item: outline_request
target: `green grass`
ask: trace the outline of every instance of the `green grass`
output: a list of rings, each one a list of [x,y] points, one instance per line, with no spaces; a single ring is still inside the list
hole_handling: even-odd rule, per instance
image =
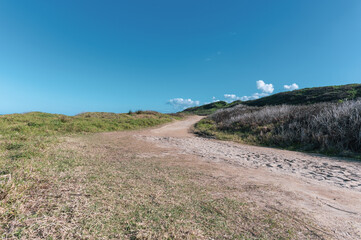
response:
[[[257,143],[252,135],[248,133],[244,132],[245,133],[236,132],[222,131],[218,129],[216,123],[213,121],[209,119],[205,118],[196,123],[194,127],[194,133],[198,134],[198,135],[211,138],[215,138],[221,140],[227,140],[252,144],[257,144]]]
[[[74,161],[70,159],[66,160],[62,159],[61,155],[53,154],[49,155],[49,149],[55,148],[57,144],[61,144],[61,137],[90,133],[115,131],[132,130],[150,127],[169,122],[176,118],[179,119],[179,116],[174,116],[152,112],[147,112],[140,111],[130,114],[98,113],[85,113],[75,116],[69,116],[36,112],[22,114],[0,115],[0,235],[9,230],[8,222],[14,219],[21,218],[23,213],[21,207],[25,198],[39,183],[48,173],[52,169],[61,172],[67,171],[67,169],[75,167]]]
[[[33,157],[39,156],[50,143],[56,143],[58,136],[86,133],[104,132],[115,131],[132,130],[155,126],[172,121],[176,117],[149,111],[147,112],[138,111],[138,113],[130,114],[100,113],[85,113],[74,116],[69,116],[37,112],[21,114],[13,114],[0,116],[0,148],[2,151],[2,155],[0,155],[0,172],[10,172],[18,165],[16,160],[21,159],[29,159]]]
[[[293,105],[306,104],[310,104],[322,102],[335,102],[347,100],[351,100],[356,99],[361,97],[361,84],[347,84],[349,85],[332,86],[308,88],[286,92],[282,92],[258,99],[243,102],[239,100],[229,103],[222,101],[208,104],[197,107],[188,108],[183,111],[185,113],[200,115],[209,115],[213,113],[219,109],[232,107],[236,105],[241,103],[250,106],[265,106],[286,104]]]
[[[27,136],[31,135],[48,136],[60,134],[77,133],[91,132],[112,131],[130,130],[153,126],[162,123],[168,122],[173,118],[169,115],[152,112],[143,112],[131,114],[99,113],[85,113],[74,116],[70,116],[37,112],[30,112],[32,113],[6,115],[0,116],[0,131],[3,136],[13,136],[22,135]]]

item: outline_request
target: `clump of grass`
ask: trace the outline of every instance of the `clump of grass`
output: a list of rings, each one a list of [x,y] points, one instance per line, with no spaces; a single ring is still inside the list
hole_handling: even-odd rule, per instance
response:
[[[356,156],[361,154],[361,100],[354,100],[332,103],[322,103],[307,105],[284,105],[260,107],[251,107],[243,105],[238,105],[232,108],[224,109],[218,111],[196,125],[196,130],[198,133],[221,138],[225,136],[229,139],[234,138],[244,142],[309,151],[317,151],[330,154],[352,155]]]

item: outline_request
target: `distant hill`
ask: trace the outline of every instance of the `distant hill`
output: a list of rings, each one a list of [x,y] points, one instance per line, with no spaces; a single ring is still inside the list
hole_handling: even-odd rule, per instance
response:
[[[361,97],[361,84],[347,84],[349,85],[332,86],[308,88],[286,92],[282,92],[258,99],[254,100],[246,101],[242,101],[238,100],[231,103],[228,103],[224,101],[215,102],[197,107],[188,108],[183,111],[184,113],[188,113],[200,115],[208,115],[213,113],[219,109],[231,107],[242,103],[249,106],[259,106],[276,105],[287,104],[291,105],[308,104],[323,102],[339,101],[356,99]]]
[[[203,105],[198,107],[194,107],[188,108],[183,111],[184,113],[188,113],[200,115],[207,115],[211,114],[217,110],[223,108],[227,107],[229,105],[227,102],[223,101],[219,101],[215,102]]]
[[[350,100],[355,99],[361,97],[361,84],[351,84],[347,85],[333,86],[322,87],[308,88],[286,92],[279,93],[269,96],[254,100],[244,102],[242,103],[251,106],[262,106],[271,105],[290,104],[294,105],[305,104],[310,104],[314,103],[335,101],[346,100]]]

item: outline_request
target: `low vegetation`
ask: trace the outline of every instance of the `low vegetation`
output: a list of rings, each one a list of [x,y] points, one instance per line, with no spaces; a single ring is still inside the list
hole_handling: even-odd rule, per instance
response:
[[[24,167],[27,171],[26,181],[35,181],[36,185],[22,192],[17,199],[6,197],[7,204],[11,200],[12,208],[6,211],[2,220],[2,239],[105,239],[288,239],[297,238],[322,239],[322,232],[303,214],[283,207],[279,208],[270,203],[265,207],[247,199],[243,194],[247,196],[250,191],[257,196],[265,191],[278,191],[269,186],[249,184],[244,185],[216,175],[218,170],[203,162],[190,160],[188,155],[173,157],[163,154],[165,149],[159,150],[131,137],[131,133],[98,133],[100,134],[65,137],[58,146],[47,149],[42,157],[30,159]]]
[[[313,151],[325,153],[359,157],[361,153],[361,100],[352,100],[335,103],[321,103],[306,105],[285,105],[258,107],[256,106],[248,106],[241,104],[234,107],[220,110],[201,121],[196,126],[196,132],[203,135],[212,136],[222,139],[229,139],[248,143],[255,144],[307,151]]]
[[[191,161],[185,156],[173,158],[159,150],[132,137],[132,133],[106,133],[86,134],[96,132],[137,129],[167,122],[180,117],[150,112],[137,112],[127,114],[97,113],[84,113],[73,117],[41,113],[32,113],[0,116],[1,141],[0,172],[0,239],[211,239],[288,239],[301,236],[305,238],[321,238],[318,229],[303,215],[288,209],[277,209],[271,204],[265,208],[239,196],[249,188],[212,175],[212,169],[205,163]],[[261,194],[268,186],[248,187]]]
[[[76,116],[69,116],[36,112],[22,114],[0,115],[0,225],[0,237],[8,236],[9,232],[12,237],[21,237],[21,232],[14,232],[14,226],[8,223],[14,220],[19,220],[23,218],[25,213],[22,208],[26,197],[32,194],[33,190],[37,188],[41,181],[45,181],[47,175],[55,169],[62,170],[66,169],[69,165],[69,160],[64,160],[61,155],[54,153],[49,153],[62,141],[62,137],[84,133],[89,133],[137,129],[153,126],[172,121],[175,118],[180,117],[146,111],[139,111],[129,114],[99,113],[83,113]]]
[[[304,105],[325,102],[341,102],[347,100],[354,100],[361,97],[361,84],[348,84],[350,85],[332,86],[322,87],[308,88],[286,92],[277,93],[270,96],[264,97],[259,99],[246,101],[243,102],[239,100],[229,103],[222,101],[217,102],[204,105],[198,107],[194,107],[184,110],[184,113],[189,113],[199,115],[209,115],[215,112],[220,109],[230,108],[236,105],[241,104],[249,106],[269,106],[286,104],[289,105]]]

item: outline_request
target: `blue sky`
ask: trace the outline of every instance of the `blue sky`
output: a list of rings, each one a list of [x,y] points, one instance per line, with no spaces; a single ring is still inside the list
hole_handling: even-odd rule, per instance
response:
[[[63,1],[9,1],[0,1],[0,113],[39,111],[55,113],[74,114],[86,111],[126,112],[130,110],[149,109],[165,112],[175,111],[187,106],[225,99],[229,100],[254,98],[286,90],[283,85],[288,85],[289,89],[331,85],[361,83],[361,0],[305,0],[301,1],[291,0],[258,1],[170,0],[93,1],[89,0]]]

